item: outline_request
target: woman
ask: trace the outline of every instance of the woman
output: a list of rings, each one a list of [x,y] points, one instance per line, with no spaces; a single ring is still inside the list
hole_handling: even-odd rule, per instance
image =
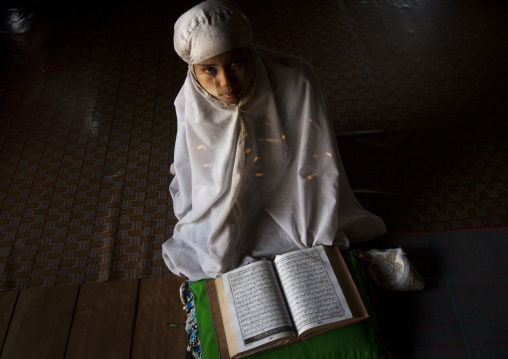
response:
[[[371,240],[387,231],[380,218],[364,210],[354,196],[347,181],[332,128],[327,113],[324,95],[311,68],[303,60],[252,45],[251,26],[243,11],[234,3],[226,1],[206,1],[185,12],[175,24],[174,44],[176,52],[189,66],[187,78],[175,101],[178,127],[172,171],[175,176],[170,186],[175,213],[179,221],[175,227],[173,237],[163,244],[163,257],[170,271],[194,280],[216,276],[247,262],[252,258],[267,257],[304,247],[337,244],[347,248],[349,241]]]

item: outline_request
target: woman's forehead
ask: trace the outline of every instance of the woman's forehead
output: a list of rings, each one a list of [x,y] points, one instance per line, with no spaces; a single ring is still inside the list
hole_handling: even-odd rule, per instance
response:
[[[233,50],[214,56],[195,65],[202,66],[215,66],[221,64],[226,63],[237,57],[244,55],[248,52],[248,48],[241,48]]]

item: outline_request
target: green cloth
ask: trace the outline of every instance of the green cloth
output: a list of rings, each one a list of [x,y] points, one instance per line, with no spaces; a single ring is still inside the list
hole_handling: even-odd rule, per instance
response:
[[[356,251],[347,251],[343,256],[359,292],[369,313],[369,318],[359,322],[295,343],[271,350],[249,356],[249,358],[263,359],[300,358],[324,358],[363,359],[379,358],[386,354],[386,348],[380,336],[376,321],[371,299],[367,296],[367,290],[363,271],[358,262]],[[193,283],[190,287],[195,297],[196,318],[203,359],[217,359],[219,355],[206,288],[205,280]]]

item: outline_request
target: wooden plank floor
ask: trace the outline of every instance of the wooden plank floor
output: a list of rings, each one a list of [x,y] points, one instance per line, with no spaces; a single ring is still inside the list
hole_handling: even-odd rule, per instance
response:
[[[127,280],[62,287],[48,287],[18,291],[0,292],[0,338],[2,342],[0,359],[29,359],[33,358],[64,359],[92,358],[96,359],[159,358],[173,358],[182,359],[186,357],[187,335],[184,329],[179,327],[168,327],[167,323],[184,323],[186,318],[179,296],[179,286],[185,279],[174,276],[136,280]]]

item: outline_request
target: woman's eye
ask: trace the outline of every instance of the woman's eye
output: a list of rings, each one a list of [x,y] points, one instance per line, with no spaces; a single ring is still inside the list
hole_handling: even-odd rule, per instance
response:
[[[242,58],[235,58],[237,59],[233,59],[231,63],[233,65],[239,65],[243,63],[244,61],[244,59]]]
[[[215,69],[212,67],[205,67],[207,68],[203,68],[202,71],[208,74],[212,74],[213,73]]]

